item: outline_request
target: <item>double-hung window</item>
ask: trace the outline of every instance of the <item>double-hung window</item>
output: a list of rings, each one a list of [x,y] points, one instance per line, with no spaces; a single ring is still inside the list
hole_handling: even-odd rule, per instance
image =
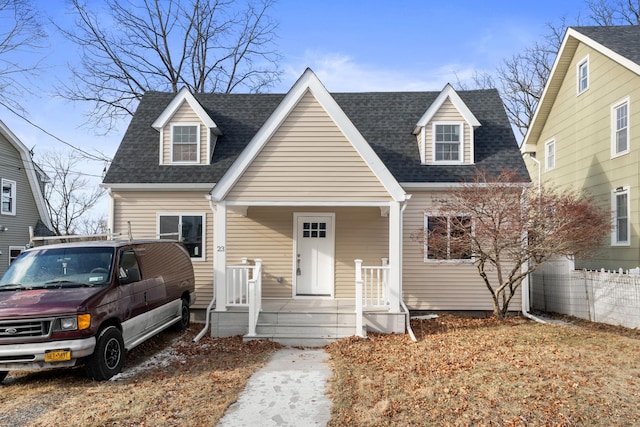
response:
[[[545,143],[545,170],[550,170],[555,168],[555,140],[550,140]]]
[[[158,229],[160,238],[167,239],[177,239],[181,238],[188,250],[191,258],[204,260],[205,224],[205,214],[158,214]]]
[[[435,123],[433,127],[434,143],[434,158],[435,162],[463,162],[463,148],[462,123]]]
[[[577,68],[577,91],[578,95],[579,95],[587,90],[589,86],[589,58],[587,57],[578,63]]]
[[[431,216],[425,215],[425,222],[426,235],[425,244],[425,261],[430,260],[470,260],[472,257],[471,236],[472,230],[472,222],[470,216]]]
[[[612,245],[617,246],[628,246],[630,243],[630,219],[629,221],[630,206],[629,187],[619,187],[614,189],[612,195],[612,209],[614,217],[614,223],[612,233]]]
[[[16,182],[11,180],[3,179],[1,181],[1,198],[0,213],[6,215],[16,215]]]
[[[611,118],[612,138],[612,157],[624,154],[629,152],[629,100],[628,98],[612,106]]]
[[[172,147],[172,162],[181,163],[195,163],[199,162],[199,124],[182,124],[180,125],[172,125],[171,129]]]

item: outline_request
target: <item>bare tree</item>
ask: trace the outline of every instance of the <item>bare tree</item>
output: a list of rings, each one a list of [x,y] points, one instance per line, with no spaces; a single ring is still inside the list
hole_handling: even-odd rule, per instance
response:
[[[428,212],[428,227],[412,233],[415,240],[427,243],[427,258],[444,259],[468,259],[474,263],[493,300],[493,314],[502,319],[508,312],[509,304],[526,276],[537,268],[539,264],[558,256],[586,256],[598,247],[611,230],[610,212],[590,198],[566,189],[559,190],[549,186],[531,187],[519,182],[513,171],[502,171],[496,178],[479,171],[476,181],[448,190],[447,197],[436,201],[436,210]]]
[[[274,49],[277,24],[267,15],[275,0],[248,0],[244,3],[232,0],[105,0],[106,12],[92,10],[80,0],[71,0],[77,23],[74,30],[59,28],[67,38],[81,48],[81,66],[72,69],[72,82],[59,88],[59,93],[67,99],[94,103],[89,119],[107,130],[112,129],[118,120],[133,114],[139,100],[146,91],[152,90],[177,92],[183,86],[196,93],[245,91],[258,92],[278,81],[280,74],[277,64],[280,57]]]
[[[501,94],[507,114],[512,125],[517,130],[521,137],[525,136],[543,92],[557,54],[568,26],[567,18],[563,17],[556,23],[547,23],[547,31],[541,41],[536,42],[521,53],[516,54],[502,61],[492,77],[486,73],[482,73],[473,77],[470,82],[458,82],[458,86],[462,88],[485,88],[493,86],[497,87]],[[586,0],[587,12],[586,22],[582,23],[579,15],[575,20],[575,25],[598,25],[602,26],[617,25],[640,25],[640,1],[626,0]]]
[[[606,26],[621,25],[640,25],[640,1],[624,0],[587,0],[586,3],[589,10],[589,16],[596,25]]]
[[[104,190],[96,185],[92,186],[88,178],[75,171],[85,159],[81,156],[73,153],[66,154],[56,153],[47,153],[39,163],[48,175],[51,180],[45,187],[44,197],[51,219],[53,230],[57,235],[90,234],[103,231],[104,225],[104,217],[95,219],[90,217],[90,210],[97,205],[104,195]]]
[[[19,101],[22,96],[21,92],[25,90],[22,81],[37,74],[41,61],[35,57],[30,58],[29,54],[40,50],[43,46],[43,42],[46,36],[39,21],[38,16],[30,0],[0,0],[0,103],[10,108],[17,109],[24,111]]]

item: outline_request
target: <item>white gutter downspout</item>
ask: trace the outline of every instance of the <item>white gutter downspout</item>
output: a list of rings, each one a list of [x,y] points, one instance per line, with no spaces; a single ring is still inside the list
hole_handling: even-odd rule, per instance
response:
[[[417,343],[417,340],[413,331],[410,325],[410,312],[403,300],[403,291],[402,287],[403,279],[403,256],[404,244],[401,245],[399,256],[400,280],[400,287],[399,291],[400,297],[400,303],[402,308],[405,312],[405,316],[406,328],[407,332],[414,343]],[[409,201],[411,197],[410,193],[409,195],[405,195],[405,200],[402,204],[400,211],[400,241],[403,242],[404,238],[403,226],[404,222],[404,212],[407,206],[408,199]]]
[[[207,307],[205,317],[205,324],[203,328],[198,335],[194,337],[193,342],[196,343],[205,335],[209,327],[210,319],[210,315],[213,308],[215,304],[216,300],[215,285],[212,280],[212,288],[213,296],[211,301]],[[210,208],[215,217],[215,209],[214,204],[210,197],[207,197],[209,204]],[[215,262],[215,257],[214,257],[212,262]],[[212,272],[214,267],[212,266]]]
[[[524,277],[522,284],[521,299],[521,309],[523,316],[531,320],[541,323],[547,323],[542,319],[533,315],[529,312],[530,306],[530,297],[529,299],[530,291],[530,278],[531,272]],[[529,154],[529,158],[533,160],[538,166],[538,195],[540,198],[541,192],[541,162],[534,157]],[[527,261],[523,264],[522,268],[524,271],[528,270],[529,265],[529,261]],[[525,245],[528,244],[527,236],[524,236],[523,241]]]

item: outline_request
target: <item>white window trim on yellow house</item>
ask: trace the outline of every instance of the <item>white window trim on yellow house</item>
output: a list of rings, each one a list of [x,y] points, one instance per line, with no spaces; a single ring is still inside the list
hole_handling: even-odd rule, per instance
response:
[[[576,80],[577,94],[578,96],[585,92],[589,89],[590,80],[589,67],[589,55],[588,55],[578,62],[576,66],[576,74],[577,82]],[[586,86],[583,88],[581,84],[584,79],[586,82]],[[586,75],[583,76],[582,71],[584,68],[586,71]]]
[[[153,122],[152,127],[159,131],[159,164],[166,164],[164,157],[164,134],[166,126],[170,123],[176,113],[182,106],[186,102],[198,117],[201,122],[207,129],[206,136],[204,142],[207,148],[206,161],[202,163],[200,153],[201,136],[200,125],[198,128],[198,162],[173,162],[173,146],[170,147],[171,151],[169,164],[176,165],[187,165],[202,164],[206,165],[210,164],[215,142],[222,133],[216,124],[186,87],[183,87],[164,110],[158,118]],[[176,122],[177,125],[187,125],[190,123],[181,122]],[[171,128],[170,140],[173,145],[173,133]]]
[[[555,137],[545,142],[545,152],[544,150],[545,158],[545,171],[549,171],[555,168],[556,160],[556,144]]]
[[[631,206],[630,185],[618,187],[612,190],[611,204],[612,218],[611,246],[630,246],[631,241],[630,240],[631,228],[630,213]],[[626,232],[627,240],[618,240],[618,196],[622,195],[626,195]]]
[[[630,103],[630,98],[628,96],[612,104],[611,109],[611,158],[622,156],[630,152],[631,135],[630,134],[630,118],[631,114]],[[626,136],[626,148],[623,150],[617,151],[617,136],[618,132],[617,113],[619,109],[624,106],[626,106],[626,124],[625,128]]]

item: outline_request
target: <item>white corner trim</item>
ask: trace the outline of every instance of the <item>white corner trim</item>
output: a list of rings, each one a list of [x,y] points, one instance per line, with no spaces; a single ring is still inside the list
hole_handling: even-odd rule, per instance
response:
[[[268,119],[252,139],[244,150],[214,188],[211,194],[213,200],[218,201],[224,199],[252,162],[306,92],[310,91],[350,142],[394,200],[404,201],[405,193],[396,180],[320,81],[313,71],[307,68],[300,78],[295,83]]]
[[[221,135],[221,132],[213,120],[186,87],[183,87],[177,94],[157,119],[153,122],[152,127],[159,130],[166,126],[178,109],[179,109],[185,101],[196,114],[205,126],[213,130],[217,135]]]
[[[449,98],[453,104],[463,117],[465,121],[473,127],[478,127],[482,125],[480,123],[454,89],[449,83],[447,83],[434,102],[429,107],[425,113],[420,119],[416,125],[413,133],[417,133],[421,127],[425,127],[438,111],[447,99]]]

